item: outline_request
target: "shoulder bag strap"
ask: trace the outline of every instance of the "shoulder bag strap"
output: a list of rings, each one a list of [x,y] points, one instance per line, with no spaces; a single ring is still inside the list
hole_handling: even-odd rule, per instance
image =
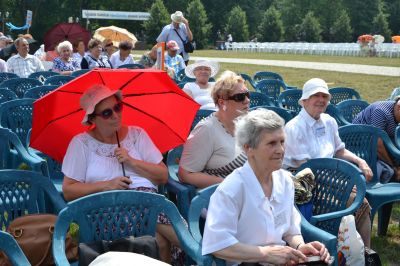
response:
[[[174,30],[177,34],[180,39],[181,39],[182,43],[186,43],[185,42],[181,37],[177,30],[175,28]]]

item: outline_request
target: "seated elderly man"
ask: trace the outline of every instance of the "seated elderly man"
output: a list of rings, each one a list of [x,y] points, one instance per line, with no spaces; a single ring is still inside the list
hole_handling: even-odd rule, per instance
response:
[[[308,160],[315,158],[328,158],[337,157],[355,163],[362,171],[368,182],[372,177],[372,171],[366,162],[345,148],[345,144],[341,140],[339,136],[337,123],[334,118],[324,113],[329,103],[331,96],[328,90],[328,86],[324,80],[317,78],[313,78],[306,82],[303,87],[302,96],[299,102],[303,107],[299,114],[285,125],[285,131],[286,135],[285,150],[285,154],[283,164],[284,168],[288,168],[295,169]],[[356,227],[364,242],[365,246],[370,247],[371,222],[370,215],[370,206],[365,198],[363,203],[356,213]],[[349,206],[354,199],[355,195],[353,191],[351,198],[348,203]]]
[[[296,265],[301,261],[307,260],[306,255],[312,255],[319,256],[322,261],[328,262],[330,257],[328,251],[322,243],[318,242],[305,243],[300,230],[300,216],[294,205],[294,185],[289,172],[281,169],[284,152],[285,135],[283,130],[284,120],[273,111],[258,109],[238,118],[235,123],[236,144],[246,153],[248,159],[246,163],[232,172],[218,187],[210,200],[203,237],[202,250],[203,255],[211,253],[215,256],[227,260],[229,265],[237,265],[242,262],[249,263],[265,263],[277,265]]]

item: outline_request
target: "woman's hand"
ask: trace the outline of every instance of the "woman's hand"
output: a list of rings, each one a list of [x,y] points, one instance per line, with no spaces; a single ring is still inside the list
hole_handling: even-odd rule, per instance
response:
[[[262,248],[265,255],[263,261],[276,265],[296,265],[298,264],[300,260],[306,260],[306,256],[300,251],[292,248],[288,246],[263,246],[265,247],[260,247]]]
[[[298,251],[300,251],[304,254],[307,255],[311,255],[320,256],[321,260],[327,263],[329,263],[330,257],[330,255],[324,244],[321,243],[317,241],[316,241],[305,244],[300,244],[299,248],[298,246]]]
[[[372,179],[373,173],[369,166],[368,165],[365,160],[361,159],[360,159],[358,163],[358,166],[364,175],[366,179],[367,183],[368,182]]]
[[[119,163],[123,163],[128,161],[132,159],[134,159],[130,156],[129,156],[128,152],[125,148],[119,147],[115,149],[114,153]]]
[[[133,183],[132,182],[129,177],[121,176],[105,182],[105,186],[104,189],[105,191],[114,190],[125,190],[129,188],[129,184]]]

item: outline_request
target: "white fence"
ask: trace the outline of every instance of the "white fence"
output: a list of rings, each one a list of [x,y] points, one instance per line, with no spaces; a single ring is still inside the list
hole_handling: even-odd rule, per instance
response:
[[[267,42],[263,43],[257,42],[231,42],[233,43],[226,42],[225,44],[226,50],[238,51],[255,52],[280,53],[306,54],[321,55],[353,56],[368,56],[370,53],[362,51],[358,43],[323,43],[281,42]],[[375,44],[376,52],[376,56],[383,57],[400,57],[400,44],[390,43]]]

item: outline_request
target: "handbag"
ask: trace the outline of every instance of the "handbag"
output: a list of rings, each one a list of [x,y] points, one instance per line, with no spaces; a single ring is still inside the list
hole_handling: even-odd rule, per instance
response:
[[[181,40],[184,45],[184,51],[187,53],[193,53],[194,49],[194,46],[192,42],[188,41],[184,41],[176,29],[173,30],[176,32],[178,36]]]
[[[155,259],[159,259],[159,252],[158,245],[156,241],[155,237],[150,236],[146,236],[136,237],[131,236],[111,241],[102,240],[96,241],[89,243],[79,243],[79,266],[84,266],[88,265],[93,261],[100,255],[110,251],[131,252],[142,254]]]
[[[54,265],[54,261],[51,248],[52,248],[52,241],[55,223],[57,219],[57,216],[52,214],[33,214],[29,215],[25,215],[17,218],[12,221],[7,228],[7,232],[11,234],[15,239],[29,261],[33,266],[38,265],[44,266],[49,265]],[[77,260],[78,256],[78,251],[77,244],[72,239],[71,235],[68,232],[66,239],[66,252],[68,260],[73,261]],[[0,265],[12,265],[5,254],[1,251],[0,256]]]
[[[381,261],[379,255],[373,250],[367,247],[365,247],[365,265],[368,266],[381,266]]]
[[[364,244],[358,232],[356,231],[355,220],[353,215],[347,215],[342,218],[339,228],[337,248],[338,252],[338,264],[339,266],[365,265],[364,248]]]

